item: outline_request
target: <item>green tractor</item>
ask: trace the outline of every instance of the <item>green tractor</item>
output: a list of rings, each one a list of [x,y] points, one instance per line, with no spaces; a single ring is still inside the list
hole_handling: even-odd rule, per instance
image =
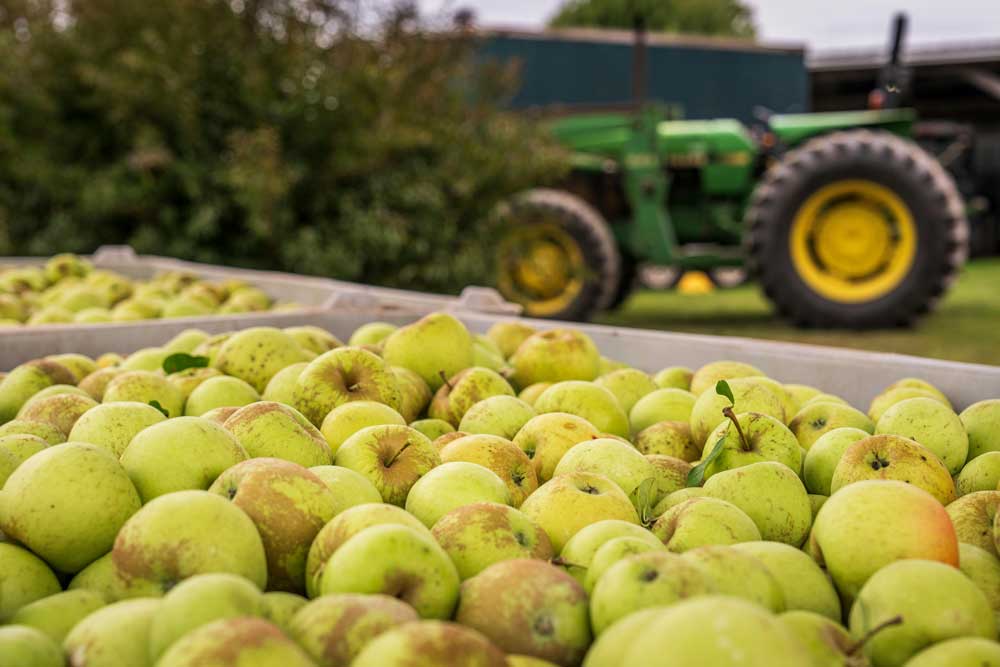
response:
[[[962,200],[950,175],[910,138],[916,114],[911,110],[887,108],[853,112],[761,116],[759,126],[749,128],[734,120],[676,120],[670,108],[644,103],[639,89],[634,111],[615,113],[582,113],[550,121],[553,136],[572,153],[572,171],[559,189],[529,190],[510,204],[504,236],[498,246],[498,289],[532,317],[583,320],[623,302],[635,284],[639,266],[646,264],[721,273],[729,267],[746,267],[782,316],[799,326],[861,329],[907,325],[934,306],[956,276],[967,256],[968,228]],[[891,60],[881,85],[890,96],[900,84],[891,75],[899,59],[902,25],[897,22]],[[634,82],[644,81],[645,43],[641,27],[636,29]]]

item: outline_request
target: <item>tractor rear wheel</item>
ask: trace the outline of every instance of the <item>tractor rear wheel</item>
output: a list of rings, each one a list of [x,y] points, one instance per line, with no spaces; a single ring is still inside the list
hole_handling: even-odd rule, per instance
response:
[[[968,228],[962,201],[951,178],[937,162],[914,143],[888,133],[857,129],[821,136],[792,151],[768,171],[754,193],[748,211],[748,241],[751,269],[780,314],[801,326],[868,328],[902,326],[931,309],[956,277],[968,253]]]
[[[556,190],[538,189],[526,192],[512,201],[505,222],[507,226],[498,245],[497,287],[506,299],[522,305],[526,316],[552,319],[585,320],[600,311],[609,308],[619,295],[623,279],[622,260],[610,228],[602,216],[586,202],[571,194]]]

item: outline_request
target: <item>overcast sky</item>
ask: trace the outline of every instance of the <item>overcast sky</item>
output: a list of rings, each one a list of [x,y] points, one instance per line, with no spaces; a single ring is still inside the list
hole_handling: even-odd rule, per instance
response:
[[[804,42],[813,49],[822,50],[861,47],[882,47],[887,41],[891,16],[895,11],[904,10],[910,14],[910,42],[914,44],[952,43],[968,40],[1000,40],[1000,0],[835,0],[747,0],[754,10],[762,40]],[[541,27],[563,0],[418,0],[425,10],[433,11],[443,7],[470,7],[476,11],[480,24],[534,27]]]

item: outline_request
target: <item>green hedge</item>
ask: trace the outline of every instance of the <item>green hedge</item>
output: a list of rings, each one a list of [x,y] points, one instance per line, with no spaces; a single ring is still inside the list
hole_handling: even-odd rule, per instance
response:
[[[508,195],[559,176],[565,160],[537,126],[499,109],[513,82],[512,72],[475,62],[473,42],[462,35],[423,31],[402,11],[360,28],[330,0],[240,0],[72,1],[8,0],[0,11],[0,115],[0,254],[50,254],[60,251],[87,252],[104,243],[131,243],[137,250],[216,263],[275,268],[369,282],[448,291],[489,278],[490,212]],[[61,6],[72,7],[72,16],[58,13]]]

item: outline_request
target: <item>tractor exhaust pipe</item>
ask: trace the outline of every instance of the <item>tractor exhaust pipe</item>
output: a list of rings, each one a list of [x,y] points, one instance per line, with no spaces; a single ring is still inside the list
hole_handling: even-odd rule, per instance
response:
[[[901,12],[894,15],[891,37],[889,65],[896,66],[900,65],[903,46],[905,39],[908,26],[908,16]]]

